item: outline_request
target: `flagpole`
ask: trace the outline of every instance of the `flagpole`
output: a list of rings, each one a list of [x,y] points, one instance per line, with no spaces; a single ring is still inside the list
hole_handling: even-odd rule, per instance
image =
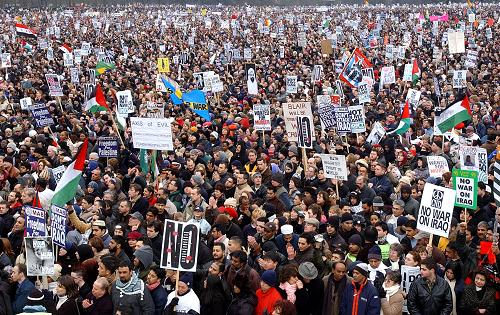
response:
[[[117,134],[120,141],[122,145],[122,148],[125,148],[124,142],[121,136],[117,126],[114,118],[113,115],[109,109],[108,107],[108,113],[110,114],[112,122],[114,129]]]

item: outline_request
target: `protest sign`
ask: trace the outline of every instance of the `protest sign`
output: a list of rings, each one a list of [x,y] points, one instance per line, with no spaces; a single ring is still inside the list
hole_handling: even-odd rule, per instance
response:
[[[453,186],[456,192],[455,206],[476,210],[477,204],[478,178],[478,171],[454,169],[452,173],[453,182]]]
[[[372,127],[372,129],[366,141],[371,144],[374,145],[374,144],[378,144],[384,136],[386,132],[384,128],[379,122],[375,122]]]
[[[271,130],[270,106],[270,105],[271,104],[255,104],[254,106],[253,104],[254,120],[254,129],[257,130],[262,130],[267,131]]]
[[[223,83],[220,79],[220,77],[218,74],[214,74],[211,78],[211,86],[212,92],[216,93],[218,92],[222,92],[224,88]]]
[[[170,65],[169,58],[158,58],[157,60],[157,64],[158,72],[161,73],[166,73],[170,72]]]
[[[421,200],[417,222],[417,228],[418,230],[441,236],[447,238],[451,228],[451,222],[455,200],[455,191],[451,189],[427,183],[426,182]]]
[[[478,56],[478,52],[473,50],[468,49],[466,58],[465,63],[464,65],[466,69],[473,68],[475,68],[477,64]]]
[[[335,60],[335,73],[340,74],[342,72],[344,65],[345,64],[341,61],[343,60]]]
[[[351,125],[349,112],[349,108],[347,107],[342,106],[340,107],[335,107],[334,109],[335,117],[337,128],[337,133],[340,134],[346,134],[351,132]]]
[[[347,167],[345,157],[344,155],[320,154],[321,159],[324,172],[326,178],[341,180],[347,180],[348,178]]]
[[[332,43],[330,40],[326,39],[321,41],[321,54],[324,55],[329,55],[333,54]]]
[[[247,47],[245,48],[244,49],[244,53],[243,51],[244,59],[247,60],[251,60],[252,58],[252,52],[251,48]]]
[[[336,85],[336,89],[337,93],[340,97],[342,100],[345,96],[343,90],[341,81],[340,80],[336,80],[335,85]]]
[[[245,70],[247,82],[247,85],[248,93],[252,95],[257,95],[258,93],[258,85],[256,75],[256,68],[255,64],[248,63],[246,64],[245,65]]]
[[[56,183],[57,184],[58,184],[64,173],[66,169],[64,165],[61,165],[57,167],[52,169],[52,174]]]
[[[9,53],[3,53],[0,55],[1,59],[1,68],[7,68],[12,67],[11,54]]]
[[[443,177],[442,176],[445,172],[449,172],[449,169],[447,161],[444,157],[440,156],[427,156],[427,161],[430,177],[439,178]]]
[[[63,56],[63,63],[65,67],[72,67],[74,65],[73,58],[73,54],[71,53],[64,53]]]
[[[336,127],[335,115],[334,111],[334,107],[331,102],[331,97],[328,95],[318,95],[317,98],[318,113],[321,123],[323,130],[327,130]]]
[[[45,74],[46,79],[49,89],[49,95],[52,96],[64,96],[62,88],[60,84],[59,76],[56,74]]]
[[[298,80],[297,76],[287,76],[286,79],[286,92],[289,93],[297,93],[298,89]]]
[[[487,150],[484,148],[460,145],[459,149],[460,161],[460,168],[463,170],[470,170],[478,172],[478,181],[483,183],[488,184],[488,157]]]
[[[37,127],[42,127],[49,126],[54,124],[54,121],[46,105],[42,103],[38,103],[40,104],[35,104],[30,107],[30,110],[32,115],[36,122]]]
[[[32,99],[29,97],[24,98],[20,99],[20,106],[22,110],[29,110],[33,103],[32,104]]]
[[[408,294],[411,284],[417,279],[421,276],[420,271],[420,267],[416,267],[404,265],[401,265],[401,278],[402,276],[401,286],[402,290],[407,294]],[[405,298],[403,306],[403,312],[407,312],[407,309],[406,304],[407,300]]]
[[[387,67],[382,67],[381,72],[380,78],[380,82],[381,86],[385,85],[386,84],[390,84],[395,83],[395,70],[394,66],[391,66]]]
[[[141,104],[139,109],[140,117],[155,118],[164,118],[164,104],[162,103],[156,103],[151,101],[147,101],[145,104]]]
[[[163,83],[161,74],[158,74],[156,75],[155,88],[157,92],[168,93],[168,91],[164,83]]]
[[[467,87],[466,82],[466,78],[467,70],[455,70],[453,73],[453,88],[465,88]]]
[[[43,276],[54,275],[54,263],[53,246],[52,237],[48,236],[46,237],[26,237],[25,240],[26,265],[27,269],[27,276]]]
[[[119,116],[124,118],[128,117],[129,109],[131,107],[133,108],[132,96],[130,90],[126,90],[124,91],[120,91],[116,93],[117,101],[118,99],[117,111]]]
[[[162,250],[161,254],[160,267],[174,270],[192,272],[196,271],[198,251],[198,245],[200,237],[200,229],[199,224],[193,222],[189,223],[170,220],[165,220]]]
[[[311,105],[310,102],[295,102],[293,103],[285,103],[281,106],[283,106],[283,113],[288,139],[290,141],[294,141],[294,142],[298,141],[298,131],[296,119],[297,116],[307,116],[312,117]]]
[[[314,136],[314,124],[311,116],[298,116],[296,117],[298,129],[298,147],[303,148],[307,148],[311,149],[313,144]]]
[[[368,85],[369,84],[362,82],[364,83],[360,83],[358,87],[358,94],[359,104],[370,103],[370,89]]]
[[[321,65],[314,65],[312,76],[312,80],[314,81],[312,82],[321,80],[323,72],[323,66]]]
[[[453,31],[453,30],[448,32],[448,42],[449,52],[450,54],[463,53],[465,52],[465,41],[464,32],[462,31]]]
[[[51,224],[51,234],[54,244],[64,247],[66,246],[66,225],[67,213],[66,209],[59,207],[55,205],[52,205],[50,214]]]
[[[330,96],[331,102],[334,107],[338,107],[341,106],[341,97],[338,95],[335,94]]]
[[[109,158],[118,157],[118,139],[115,137],[99,137],[97,142],[98,146],[98,156],[101,158]]]
[[[81,64],[82,60],[82,51],[79,49],[75,49],[74,51],[73,49],[74,61],[77,64]]]
[[[406,98],[406,100],[413,109],[415,109],[418,107],[420,98],[421,96],[421,91],[409,88],[408,91]]]
[[[74,67],[73,66],[70,70],[71,82],[75,84],[79,84],[80,83],[79,72],[78,68]]]
[[[351,132],[354,133],[363,133],[366,131],[364,107],[361,105],[355,105],[357,106],[352,106],[348,107],[349,111],[349,116],[351,124]]]
[[[29,206],[23,206],[26,216],[26,236],[46,236],[46,228],[45,211],[41,208],[37,208]]]
[[[132,139],[134,148],[139,149],[164,150],[173,150],[173,144],[171,126],[170,120],[163,118],[149,118],[131,117]]]
[[[411,64],[405,64],[403,77],[403,81],[412,81],[412,73],[413,65]]]

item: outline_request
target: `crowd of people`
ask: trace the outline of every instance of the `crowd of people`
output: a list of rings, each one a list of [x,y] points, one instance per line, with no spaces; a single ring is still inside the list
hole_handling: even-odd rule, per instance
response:
[[[25,314],[151,315],[170,314],[244,315],[431,314],[496,314],[500,306],[500,252],[497,226],[500,216],[493,191],[495,154],[500,143],[500,116],[499,4],[448,5],[289,7],[142,5],[40,9],[11,8],[0,11],[2,66],[10,63],[0,81],[0,315]],[[455,208],[448,237],[433,235],[416,228],[422,194],[427,183],[452,188],[450,172],[431,178],[427,156],[444,156],[449,170],[461,168],[459,148],[466,145],[488,150],[487,182],[478,183],[477,209]],[[25,244],[27,206],[37,205],[45,210],[47,227],[52,198],[58,183],[55,168],[71,165],[85,140],[89,146],[75,198],[64,207],[67,211],[65,245],[55,248],[54,274],[31,278]],[[334,128],[322,129],[315,102],[318,95],[340,95],[343,106],[359,105],[359,90],[344,83],[338,86],[338,62],[358,47],[373,65],[374,79],[369,102],[364,104],[366,132],[339,136]],[[146,153],[146,164],[134,144],[129,118],[120,130],[114,120],[118,100],[115,93],[129,89],[134,102],[129,117],[140,116],[147,103],[163,104],[164,117],[171,121],[173,150]],[[179,272],[161,266],[164,225],[166,219],[198,223],[200,230],[196,272]],[[174,104],[169,94],[157,91],[157,57],[170,59],[170,76],[186,92],[200,87],[193,73],[211,71],[219,75],[224,87],[221,93],[206,92],[210,121],[199,116],[189,106]],[[303,101],[312,102],[314,126],[313,149],[303,150],[288,138],[281,104]],[[93,113],[85,110],[85,84],[93,81],[89,74],[102,56],[115,67],[96,77],[111,110]],[[446,136],[436,132],[433,124],[441,111],[467,95],[472,116]],[[418,104],[410,110],[411,128],[403,135],[390,134],[371,144],[367,138],[376,122],[388,131],[397,127],[409,88],[422,92]],[[467,53],[450,54],[443,38],[449,29],[465,29],[465,47],[478,52],[476,64],[466,69]],[[326,178],[320,154],[345,155],[349,179],[343,181]],[[80,48],[83,42],[92,44],[90,52],[78,65],[78,83],[74,81],[58,47]],[[29,96],[35,104],[44,103],[55,124],[39,128],[29,109],[21,108],[21,100]],[[262,132],[254,129],[253,105],[269,103],[271,130]],[[99,157],[97,138],[116,137],[120,143],[117,158]],[[249,95],[244,64],[255,63],[258,93]],[[421,71],[419,82],[403,81],[404,65],[417,60]],[[58,74],[64,96],[51,97],[45,74]],[[382,66],[395,66],[396,83],[379,85]],[[410,43],[401,55],[386,57],[386,45],[402,46],[409,31]],[[466,87],[454,88],[452,83],[454,70],[467,70]],[[16,22],[26,25],[37,33],[37,39],[16,35]],[[298,76],[298,93],[287,93],[285,78],[291,75]],[[335,33],[331,53],[324,54],[321,42]],[[410,266],[421,271],[411,281],[401,270]],[[54,49],[52,59],[40,44],[43,39]],[[313,78],[315,64],[324,67],[318,81]],[[443,16],[447,17],[433,24],[428,16]],[[244,48],[251,50],[251,59],[243,59]]]

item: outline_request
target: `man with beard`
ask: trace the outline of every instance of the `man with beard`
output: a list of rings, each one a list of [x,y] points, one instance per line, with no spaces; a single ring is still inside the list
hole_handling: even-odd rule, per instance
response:
[[[122,261],[118,268],[118,275],[119,277],[113,285],[111,292],[114,308],[115,308],[114,313],[118,310],[125,306],[131,308],[131,315],[150,315],[154,314],[155,307],[151,296],[149,290],[142,280],[138,278],[131,268],[130,264]]]
[[[119,235],[115,235],[111,240],[108,247],[111,254],[112,254],[119,259],[121,263],[126,263],[131,264],[130,258],[126,255],[124,247],[125,247],[125,243],[126,241],[124,237]]]

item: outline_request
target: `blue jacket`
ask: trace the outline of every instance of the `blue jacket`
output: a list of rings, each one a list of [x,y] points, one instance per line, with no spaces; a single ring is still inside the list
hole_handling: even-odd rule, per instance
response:
[[[287,244],[284,239],[282,234],[279,234],[279,235],[275,237],[275,242],[278,248],[278,251],[286,257],[288,257],[287,251],[286,248],[286,244]],[[294,248],[297,252],[299,250],[298,247],[298,241],[299,237],[297,234],[293,233],[292,236],[290,243]]]
[[[375,287],[370,281],[366,279],[365,285],[361,288],[361,292],[354,297],[355,289],[354,282],[348,282],[342,296],[342,299],[340,307],[340,315],[349,315],[353,314],[366,315],[380,315],[381,307],[381,302],[379,298],[377,289]],[[354,309],[357,308],[357,311]]]
[[[375,176],[370,179],[369,182],[373,184],[372,188],[378,196],[381,196],[381,194],[385,194],[386,199],[387,197],[388,199],[393,192],[393,186],[389,179],[386,175],[379,177]]]
[[[24,281],[19,284],[15,294],[15,297],[12,303],[12,307],[14,315],[15,314],[21,313],[23,312],[23,308],[26,304],[28,296],[35,287],[33,283],[27,279],[24,280]]]

